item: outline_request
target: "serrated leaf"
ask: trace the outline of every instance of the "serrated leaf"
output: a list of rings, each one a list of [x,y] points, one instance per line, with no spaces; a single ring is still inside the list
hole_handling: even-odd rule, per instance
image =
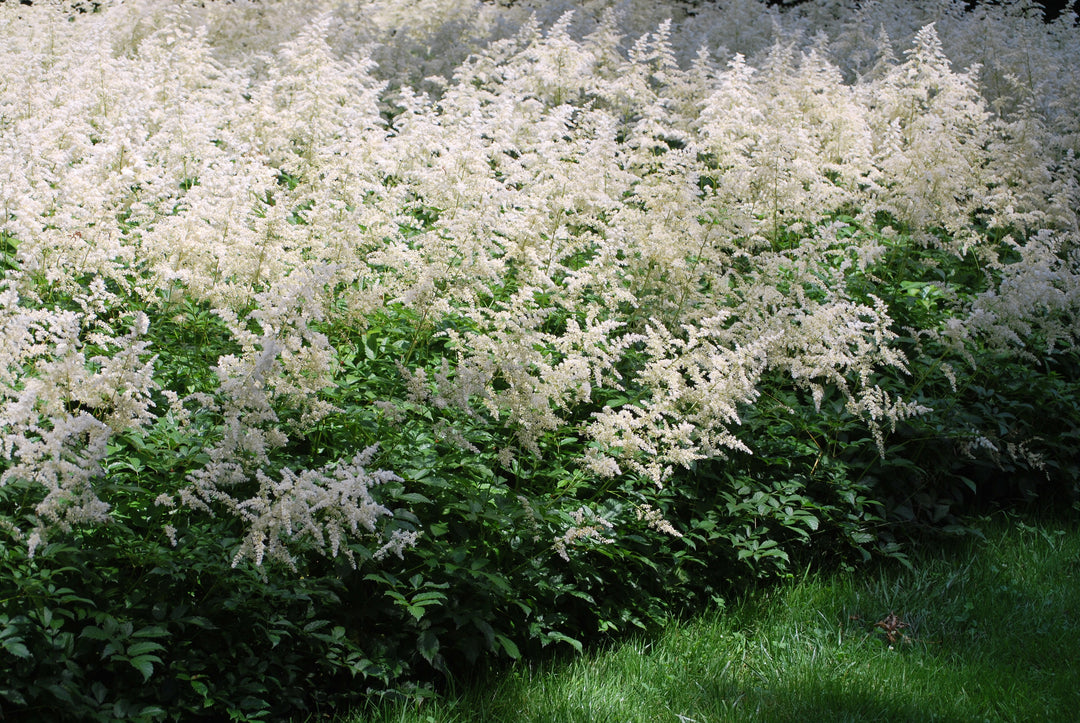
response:
[[[134,657],[165,649],[162,644],[152,641],[141,641],[129,645],[127,651],[127,655]]]
[[[27,647],[22,642],[4,641],[3,648],[8,652],[16,657],[26,659],[32,657]]]
[[[129,660],[129,663],[141,673],[144,678],[144,682],[148,681],[153,674],[153,664],[162,662],[158,656],[152,655],[140,655]]]
[[[216,629],[216,626],[209,619],[202,616],[192,616],[183,619],[183,622],[205,629]]]
[[[67,703],[72,703],[73,699],[70,691],[62,685],[58,683],[53,683],[45,686],[45,690],[47,690],[60,700]]]
[[[440,592],[434,591],[429,591],[417,594],[412,599],[412,604],[417,605],[430,605],[446,599],[446,595]]]

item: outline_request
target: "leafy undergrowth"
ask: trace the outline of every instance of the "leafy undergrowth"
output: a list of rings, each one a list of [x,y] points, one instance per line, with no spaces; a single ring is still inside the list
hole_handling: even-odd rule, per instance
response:
[[[801,580],[757,590],[736,604],[668,626],[660,636],[638,638],[566,664],[518,665],[507,674],[463,684],[453,696],[416,706],[390,707],[346,720],[373,723],[445,723],[471,721],[668,721],[873,720],[967,721],[974,720],[1074,720],[1080,697],[1074,645],[1080,630],[1080,531],[1074,521],[1031,520],[999,514],[973,524],[983,537],[970,536],[946,545],[927,540],[912,556],[910,569],[891,564],[859,572],[807,573]]]

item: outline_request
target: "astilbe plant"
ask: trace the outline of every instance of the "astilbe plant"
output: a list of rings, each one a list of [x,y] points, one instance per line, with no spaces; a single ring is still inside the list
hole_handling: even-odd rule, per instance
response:
[[[1031,424],[980,447],[991,420],[956,408],[994,361],[1023,359],[1066,367],[1077,341],[1077,122],[1069,79],[1047,70],[1077,49],[1068,14],[1048,28],[1030,21],[1025,1],[964,15],[957,3],[810,3],[784,12],[750,0],[726,4],[463,2],[410,6],[380,1],[349,10],[324,1],[302,15],[290,2],[184,3],[115,0],[81,15],[62,3],[0,4],[0,226],[4,279],[0,288],[0,443],[3,535],[31,556],[65,540],[158,539],[146,558],[205,554],[197,539],[213,532],[232,575],[319,580],[342,559],[361,569],[341,582],[360,622],[322,638],[340,669],[382,680],[488,650],[517,656],[521,641],[563,642],[664,615],[659,590],[675,584],[714,594],[716,580],[692,581],[714,558],[757,569],[781,570],[801,544],[892,550],[875,495],[904,510],[874,465],[916,468],[904,435],[942,420],[930,445],[1047,465]],[[1015,27],[1027,44],[990,55],[973,38],[1007,38]],[[368,646],[401,667],[359,660],[363,624]],[[164,661],[125,654],[148,680]],[[904,473],[895,484],[922,485],[930,473]]]

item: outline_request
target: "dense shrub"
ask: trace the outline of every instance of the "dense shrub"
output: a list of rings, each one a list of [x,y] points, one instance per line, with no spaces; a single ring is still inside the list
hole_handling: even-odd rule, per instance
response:
[[[878,554],[904,558],[904,542],[924,529],[959,531],[969,509],[1034,500],[1077,504],[1078,191],[1076,77],[1053,71],[1077,52],[1072,14],[1043,25],[1026,1],[962,11],[957,3],[802,4],[786,12],[763,3],[364,3],[184,3],[113,1],[76,16],[65,3],[0,6],[0,150],[7,161],[0,197],[0,700],[5,717],[75,719],[282,719],[390,696],[426,697],[446,677],[658,625],[686,607],[716,604],[747,580],[789,574],[810,560],[852,565]]]

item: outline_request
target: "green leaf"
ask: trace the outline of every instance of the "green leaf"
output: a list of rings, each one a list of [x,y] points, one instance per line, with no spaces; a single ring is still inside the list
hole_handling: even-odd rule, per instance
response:
[[[411,601],[413,605],[431,605],[441,601],[446,600],[446,595],[440,592],[434,591],[425,592],[419,593],[413,597]]]
[[[501,634],[496,634],[496,639],[503,649],[511,659],[516,660],[520,659],[521,655],[519,650],[515,643],[505,636]]]
[[[153,641],[143,641],[134,643],[127,648],[127,655],[134,657],[140,656],[148,653],[166,649],[162,645]]]
[[[169,637],[169,632],[164,626],[156,625],[138,629],[132,635],[132,637],[141,638],[150,637],[154,637],[158,638],[163,637]]]
[[[162,662],[158,656],[152,655],[140,655],[129,660],[131,665],[142,673],[145,682],[149,680],[153,673],[153,664]]]
[[[584,650],[581,642],[562,633],[551,631],[546,634],[547,639],[544,644],[548,642],[562,642],[568,644],[574,648],[579,654]]]
[[[422,632],[418,640],[417,648],[426,661],[435,666],[435,657],[438,653],[440,646],[439,640],[434,632],[430,629]]]
[[[5,650],[16,657],[26,659],[32,657],[27,647],[21,642],[5,640],[3,646]]]
[[[90,626],[83,630],[79,637],[94,640],[108,640],[110,636],[103,631],[102,629],[95,626]]]
[[[213,703],[209,699],[209,687],[204,683],[195,679],[191,679],[189,683],[194,691],[204,698],[204,704],[208,706]]]

